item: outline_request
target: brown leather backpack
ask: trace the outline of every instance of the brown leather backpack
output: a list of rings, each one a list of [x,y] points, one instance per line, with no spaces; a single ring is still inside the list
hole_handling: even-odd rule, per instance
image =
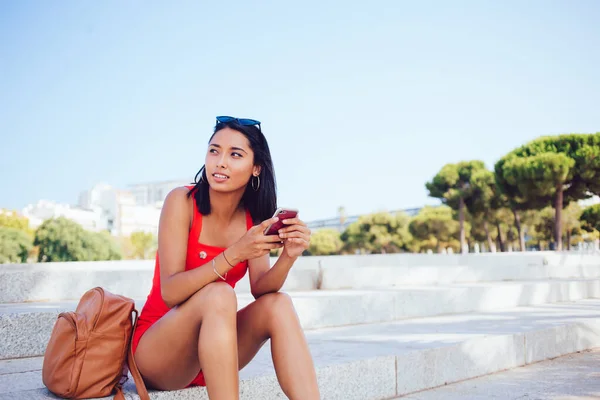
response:
[[[42,373],[43,383],[51,392],[63,398],[76,399],[94,398],[109,396],[116,390],[115,400],[125,400],[122,390],[122,385],[127,379],[127,373],[130,367],[139,396],[143,400],[149,400],[148,393],[133,357],[131,346],[131,337],[137,321],[137,311],[133,300],[107,291],[98,287],[87,291],[80,300],[75,312],[63,312],[58,316],[45,352]],[[133,323],[131,316],[135,314]]]

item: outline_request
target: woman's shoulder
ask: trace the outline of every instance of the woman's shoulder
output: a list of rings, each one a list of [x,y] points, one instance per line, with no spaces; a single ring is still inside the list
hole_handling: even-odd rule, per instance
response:
[[[171,190],[167,195],[165,199],[163,204],[163,208],[178,208],[188,204],[191,201],[188,195],[191,191],[193,187],[191,188],[184,186],[180,186],[182,187],[177,187]]]
[[[173,189],[168,193],[165,199],[165,203],[170,200],[173,201],[179,201],[187,199],[188,195],[192,190],[193,186],[187,187],[189,186],[181,186]]]
[[[190,225],[192,218],[192,209],[193,199],[188,196],[191,190],[191,189],[184,186],[172,189],[167,195],[162,206],[161,217],[161,225],[166,221],[172,221],[169,223],[180,223]]]

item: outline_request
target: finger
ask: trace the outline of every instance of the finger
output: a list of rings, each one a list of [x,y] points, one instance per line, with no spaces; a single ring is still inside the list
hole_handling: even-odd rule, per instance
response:
[[[287,225],[297,225],[306,226],[306,225],[303,221],[296,217],[295,218],[285,219],[281,221]]]
[[[266,243],[281,242],[281,237],[280,239],[279,235],[264,235],[264,236],[259,238],[258,241],[260,243]]]
[[[289,232],[296,231],[302,232],[308,234],[309,236],[311,232],[309,228],[305,226],[299,225],[293,225],[281,229],[280,228],[279,233],[285,233]]]
[[[273,217],[264,221],[259,225],[258,225],[260,230],[263,231],[272,224],[278,221],[280,219],[277,217]]]
[[[310,247],[309,246],[309,241],[306,240],[302,238],[290,238],[285,240],[295,244],[299,244],[306,248]]]
[[[270,250],[280,248],[284,245],[283,244],[282,242],[277,242],[279,243],[265,243],[259,246],[260,249],[263,250]]]
[[[301,238],[306,239],[306,233],[297,231],[293,231],[293,232],[282,233],[278,236],[281,238]]]

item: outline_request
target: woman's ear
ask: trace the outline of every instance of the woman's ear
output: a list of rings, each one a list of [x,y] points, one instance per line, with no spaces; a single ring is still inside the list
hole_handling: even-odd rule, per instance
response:
[[[261,166],[254,166],[253,171],[253,176],[257,176],[260,175],[262,169]]]

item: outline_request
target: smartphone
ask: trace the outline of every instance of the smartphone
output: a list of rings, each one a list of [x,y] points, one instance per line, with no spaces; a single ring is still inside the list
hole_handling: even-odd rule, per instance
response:
[[[267,235],[279,235],[278,231],[282,228],[289,225],[282,223],[283,219],[288,219],[295,218],[298,214],[298,210],[290,208],[278,208],[273,215],[273,217],[278,217],[279,220],[265,229],[264,234]]]

